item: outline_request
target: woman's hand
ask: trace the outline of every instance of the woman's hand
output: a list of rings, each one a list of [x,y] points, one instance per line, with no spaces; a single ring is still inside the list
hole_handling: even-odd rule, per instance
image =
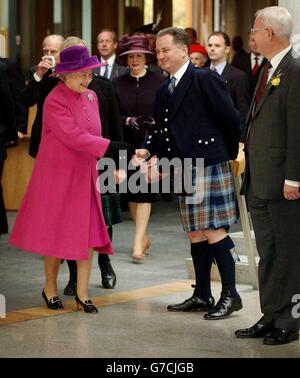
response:
[[[116,184],[120,184],[126,180],[127,176],[126,171],[122,169],[118,169],[120,170],[115,170],[114,173],[115,180]]]

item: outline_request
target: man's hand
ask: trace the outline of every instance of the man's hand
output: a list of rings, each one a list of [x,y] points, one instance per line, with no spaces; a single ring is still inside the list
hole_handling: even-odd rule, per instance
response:
[[[150,152],[148,150],[144,149],[137,149],[136,151],[136,155],[134,156],[140,160],[145,160],[149,158],[150,156]]]
[[[132,160],[132,164],[136,167],[140,166],[147,163],[146,158],[147,160],[150,156],[150,152],[148,150],[144,149],[139,149],[135,151],[136,153]]]
[[[300,199],[300,195],[299,188],[291,186],[285,184],[284,189],[284,198],[287,200],[292,201]]]
[[[48,72],[49,69],[53,68],[53,61],[52,61],[49,59],[47,59],[47,56],[44,56],[41,61],[38,65],[35,72],[38,76],[42,79],[44,75]]]

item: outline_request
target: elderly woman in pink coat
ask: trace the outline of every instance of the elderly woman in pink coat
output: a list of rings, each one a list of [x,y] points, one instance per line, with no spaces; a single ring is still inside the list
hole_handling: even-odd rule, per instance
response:
[[[57,65],[56,72],[61,78],[61,82],[47,97],[44,109],[42,141],[33,174],[15,223],[10,242],[14,245],[27,251],[45,256],[44,262],[46,281],[42,295],[49,309],[56,310],[64,309],[57,292],[57,277],[61,259],[76,260],[78,269],[76,302],[85,312],[92,313],[98,312],[88,295],[88,285],[91,268],[93,250],[112,254],[112,247],[106,228],[99,196],[96,188],[97,172],[97,159],[103,157],[109,148],[114,154],[119,149],[129,148],[124,143],[112,142],[100,136],[101,125],[96,94],[87,88],[92,80],[92,69],[101,66],[96,56],[91,57],[85,46],[73,46],[61,52],[61,63]]]

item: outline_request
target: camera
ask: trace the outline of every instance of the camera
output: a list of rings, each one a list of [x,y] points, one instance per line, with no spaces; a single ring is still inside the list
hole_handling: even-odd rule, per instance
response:
[[[55,68],[56,64],[55,57],[50,55],[46,55],[48,56],[45,56],[41,59],[49,61],[51,63],[51,67],[54,68]]]

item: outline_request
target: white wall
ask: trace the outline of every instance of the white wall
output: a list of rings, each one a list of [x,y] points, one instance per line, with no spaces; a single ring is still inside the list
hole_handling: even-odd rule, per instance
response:
[[[281,6],[287,8],[292,15],[294,19],[294,34],[300,34],[300,1],[298,0],[279,0],[279,6]]]

